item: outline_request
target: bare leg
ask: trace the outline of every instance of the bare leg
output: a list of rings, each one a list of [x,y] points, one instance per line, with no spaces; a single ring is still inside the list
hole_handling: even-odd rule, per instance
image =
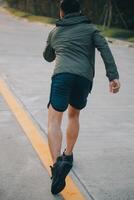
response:
[[[54,108],[50,105],[48,112],[48,141],[51,154],[53,161],[53,163],[55,163],[58,156],[60,156],[61,152],[62,138],[61,124],[62,120],[63,113],[61,112],[59,112],[53,109]]]
[[[71,155],[73,151],[74,146],[78,137],[79,129],[79,120],[80,110],[78,110],[74,108],[71,106],[69,106],[68,109],[68,125],[66,133],[66,139],[67,145],[65,153],[67,155]]]

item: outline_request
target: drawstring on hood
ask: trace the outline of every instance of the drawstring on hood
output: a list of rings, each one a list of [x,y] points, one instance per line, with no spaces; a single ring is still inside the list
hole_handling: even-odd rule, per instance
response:
[[[56,26],[68,26],[77,24],[86,23],[90,23],[92,22],[88,19],[89,18],[85,16],[80,13],[71,13],[66,15],[65,15],[63,19],[59,19],[56,23]]]

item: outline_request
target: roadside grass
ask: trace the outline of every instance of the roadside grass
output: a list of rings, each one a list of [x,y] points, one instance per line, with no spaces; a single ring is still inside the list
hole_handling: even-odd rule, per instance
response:
[[[105,28],[105,30],[103,30],[103,27],[99,25],[98,24],[98,28],[103,31],[103,32],[106,37],[110,37],[112,38],[124,40],[130,42],[134,42],[134,31],[128,30],[117,28]]]
[[[17,17],[24,18],[25,18],[32,22],[39,22],[47,24],[55,24],[56,20],[55,18],[48,17],[42,16],[38,16],[30,14],[32,13],[27,13],[13,8],[7,7],[5,9],[15,16]]]
[[[97,25],[97,26],[104,34],[104,36],[113,38],[122,40],[130,42],[134,42],[134,31],[122,29],[116,28],[105,28],[105,30],[102,29],[104,28],[100,25]],[[29,20],[30,21],[34,22],[34,21],[43,23],[48,24],[53,24],[51,25],[55,24],[56,20],[55,18],[48,17],[42,16],[38,16],[30,14],[32,13],[27,13],[14,8],[6,7],[7,12],[8,11],[12,14],[18,17],[25,18]]]

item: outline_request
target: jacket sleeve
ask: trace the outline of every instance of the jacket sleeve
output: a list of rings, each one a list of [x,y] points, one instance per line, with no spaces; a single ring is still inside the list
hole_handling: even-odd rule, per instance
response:
[[[116,64],[108,44],[106,40],[99,30],[96,29],[93,34],[93,38],[95,46],[99,51],[104,62],[106,71],[106,76],[108,77],[109,81],[111,81],[115,79],[119,79],[119,75]]]
[[[54,61],[56,57],[55,52],[56,51],[52,48],[51,43],[51,31],[50,33],[47,40],[47,44],[45,49],[43,53],[43,56],[46,61],[50,62]]]

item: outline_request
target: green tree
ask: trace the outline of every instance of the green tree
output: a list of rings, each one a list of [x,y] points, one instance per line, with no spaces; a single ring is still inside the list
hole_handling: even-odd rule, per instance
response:
[[[134,0],[95,0],[80,0],[82,7],[83,12],[90,17],[93,22],[98,24],[102,24],[107,26],[110,27],[111,25],[114,26],[129,28],[134,29]],[[53,17],[58,17],[59,13],[58,14],[59,1],[61,0],[8,0],[6,1],[10,4],[8,5],[12,7],[18,8],[24,11],[30,12],[37,15],[41,15]]]

